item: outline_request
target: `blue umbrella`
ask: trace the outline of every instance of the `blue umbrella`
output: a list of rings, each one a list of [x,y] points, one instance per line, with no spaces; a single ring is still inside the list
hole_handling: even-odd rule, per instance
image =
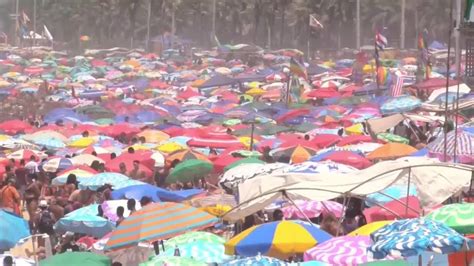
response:
[[[195,242],[190,242],[184,245],[176,246],[179,250],[181,257],[188,257],[201,262],[212,263],[221,263],[228,260],[232,258],[232,256],[226,255],[224,252],[224,245],[221,243],[212,243],[201,241],[193,241]],[[172,249],[167,249],[161,254],[156,257],[158,258],[161,256],[173,256],[176,250]]]
[[[158,195],[160,191],[164,191],[168,192],[167,190],[154,186],[147,184],[143,184],[145,185],[137,185],[125,187],[117,190],[114,190],[111,195],[113,200],[114,199],[132,199],[139,200],[143,197],[145,196],[149,197],[155,202],[159,202],[161,201],[159,196]]]
[[[14,246],[20,240],[26,237],[30,236],[30,232],[29,225],[27,221],[9,212],[0,209],[0,250],[8,250]]]
[[[290,265],[290,264],[278,259],[270,257],[257,255],[259,256],[257,256],[238,259],[237,259],[221,264],[223,266],[245,265],[258,266],[281,266]]]
[[[383,114],[391,114],[405,112],[413,110],[421,106],[421,100],[413,96],[401,96],[399,97],[391,98],[384,102],[381,107],[380,110],[381,110]]]
[[[393,185],[379,192],[367,195],[367,200],[365,202],[368,207],[379,205],[384,205],[394,199],[399,199],[407,197],[407,185]],[[412,184],[409,189],[408,196],[417,196],[417,191],[416,186]]]
[[[54,138],[41,138],[33,141],[37,145],[50,149],[58,149],[66,147],[66,145],[60,139]]]
[[[429,151],[428,150],[427,148],[422,148],[424,149],[421,149],[411,154],[410,155],[410,156],[415,157],[422,157],[427,156]]]
[[[382,259],[389,255],[408,257],[412,256],[416,256],[426,251],[446,254],[461,251],[465,243],[474,248],[474,241],[468,239],[458,233],[444,224],[427,219],[408,219],[395,221],[372,233],[371,237],[373,244],[368,248],[368,252],[372,254],[375,259]]]
[[[59,233],[63,233],[69,231],[71,232],[89,235],[96,237],[102,237],[114,229],[114,224],[110,221],[102,217],[98,216],[98,204],[93,204],[79,209],[67,214],[62,218],[58,220],[54,226],[54,230]]]
[[[129,180],[129,177],[126,176],[119,173],[105,172],[107,173],[100,173],[89,178],[88,178],[79,184],[79,188],[82,189],[87,189],[94,190],[94,191],[106,184],[110,184],[110,185],[114,186],[122,182]]]

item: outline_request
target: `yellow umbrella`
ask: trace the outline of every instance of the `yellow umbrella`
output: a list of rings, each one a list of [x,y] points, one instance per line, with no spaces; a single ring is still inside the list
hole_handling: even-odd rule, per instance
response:
[[[169,142],[162,144],[157,147],[156,149],[161,152],[166,153],[171,153],[176,151],[185,149],[186,147],[183,146],[175,142]]]
[[[262,83],[257,81],[254,81],[249,83],[246,85],[250,88],[259,88],[260,85],[264,85]]]
[[[349,135],[362,135],[363,133],[363,128],[362,124],[358,123],[346,128],[345,127],[345,132]]]
[[[375,70],[374,66],[369,64],[367,64],[363,66],[363,73],[365,74],[369,74],[374,72]]]
[[[394,221],[377,221],[365,225],[347,234],[349,236],[368,236],[375,231],[383,227],[388,224],[392,223]]]
[[[150,150],[151,148],[147,146],[139,144],[136,144],[132,145],[128,147],[124,148],[124,151],[128,150],[129,148],[133,148],[135,151],[140,150]]]
[[[248,148],[250,147],[251,137],[245,136],[241,137],[239,137],[238,140]],[[258,139],[257,141],[254,137],[254,144],[259,142],[258,141]]]
[[[154,130],[148,129],[136,135],[139,137],[144,137],[146,142],[149,143],[160,143],[169,139],[170,137],[169,135],[159,130]]]
[[[215,216],[219,217],[223,215],[232,209],[232,207],[228,205],[224,205],[218,204],[214,206],[209,206],[200,208],[201,210],[206,211],[206,212]]]
[[[246,92],[247,95],[256,96],[258,96],[264,94],[266,91],[260,88],[253,88],[247,91]]]
[[[90,137],[83,137],[68,144],[69,147],[78,148],[85,148],[95,143],[95,142],[94,138]]]
[[[12,136],[5,135],[0,135],[0,142],[6,141],[12,138],[10,137]]]
[[[4,80],[0,80],[0,88],[7,87],[11,85],[12,84]]]

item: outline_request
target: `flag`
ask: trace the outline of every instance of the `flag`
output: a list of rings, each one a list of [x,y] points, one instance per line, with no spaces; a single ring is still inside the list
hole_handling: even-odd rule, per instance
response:
[[[324,27],[320,21],[316,19],[316,17],[315,16],[311,14],[309,17],[309,26],[316,29],[324,29]]]
[[[305,79],[308,79],[308,77],[306,69],[303,64],[299,62],[294,58],[292,57],[290,60],[290,66],[289,68],[291,73],[295,74],[296,76],[301,77]]]
[[[297,79],[292,81],[291,83],[290,92],[292,97],[294,98],[295,102],[299,103],[302,102],[302,94],[304,90],[303,88],[303,84],[300,84],[299,80]]]
[[[377,48],[382,51],[384,50],[388,43],[387,40],[387,38],[380,33],[378,31],[375,36],[375,41],[376,49],[377,51]]]
[[[417,78],[420,82],[422,78],[429,79],[431,74],[431,64],[429,59],[430,55],[428,48],[427,41],[427,37],[428,33],[427,29],[424,29],[423,31],[418,34],[418,49],[419,53],[417,63],[418,68],[417,69]]]
[[[379,85],[383,85],[386,84],[387,80],[389,75],[388,74],[387,68],[382,66],[378,66],[376,70],[377,70],[377,81]]]
[[[53,36],[52,35],[46,26],[47,25],[44,25],[44,29],[43,29],[45,37],[49,40],[51,41],[53,40]]]
[[[473,8],[474,0],[467,0],[466,5],[465,11],[464,14],[464,19],[469,22],[474,21],[474,13],[473,15],[474,10]]]
[[[390,88],[390,96],[395,97],[400,96],[402,93],[403,85],[404,83],[403,78],[395,73],[392,74],[392,85]]]

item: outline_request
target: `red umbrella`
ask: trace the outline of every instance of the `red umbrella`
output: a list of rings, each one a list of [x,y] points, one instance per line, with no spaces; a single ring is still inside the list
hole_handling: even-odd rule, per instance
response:
[[[127,123],[119,123],[121,124],[116,124],[108,126],[104,128],[103,128],[102,132],[109,136],[114,137],[116,137],[123,133],[127,135],[132,135],[136,134],[140,132],[140,129],[131,124]]]
[[[375,141],[370,137],[372,136],[364,135],[350,135],[341,139],[337,144],[337,146],[342,146],[355,144],[364,143],[371,143]]]
[[[331,134],[319,134],[315,136],[313,137],[315,138],[310,139],[310,143],[311,143],[315,146],[321,149],[326,148],[333,145],[341,140],[341,137],[337,135]]]
[[[37,75],[41,74],[44,70],[44,68],[39,66],[31,66],[29,67],[28,67],[24,69],[24,73],[28,74],[29,75]]]
[[[177,98],[184,99],[189,99],[189,98],[197,96],[201,96],[201,95],[198,91],[194,90],[190,87],[186,88],[183,92],[178,93]]]
[[[243,158],[238,157],[235,157],[231,154],[230,153],[222,155],[221,155],[217,157],[213,161],[214,168],[214,172],[219,173],[220,173],[224,172],[224,168],[229,165]]]
[[[372,207],[364,210],[363,213],[366,218],[368,223],[376,221],[390,220],[411,218],[415,218],[419,217],[422,211],[420,206],[420,202],[418,198],[414,196],[408,196],[408,204],[409,208],[406,207],[407,199],[406,197],[396,200],[391,201],[382,206],[385,208],[378,206]]]
[[[92,61],[90,62],[93,67],[103,67],[108,65],[108,63],[106,61],[98,59],[92,59],[94,60],[90,60]]]
[[[152,80],[149,85],[150,87],[155,88],[162,89],[166,89],[171,86],[170,85],[166,83],[159,80]]]
[[[309,109],[294,109],[287,112],[280,116],[276,119],[277,123],[281,123],[287,120],[301,116],[311,113]]]
[[[108,159],[109,163],[107,166],[111,167],[112,170],[119,170],[119,164],[122,162],[126,163],[127,167],[129,170],[128,165],[132,166],[133,162],[133,161],[138,160],[141,164],[150,169],[153,169],[155,162],[151,157],[153,153],[154,152],[142,150],[138,150],[133,153],[129,153],[127,152],[123,153],[112,160]]]
[[[17,120],[11,120],[0,123],[0,131],[2,131],[8,134],[14,135],[21,132],[27,132],[31,130],[32,130],[32,126],[30,124],[20,120],[15,119]]]
[[[352,166],[358,169],[364,169],[372,165],[372,162],[362,156],[350,151],[336,151],[323,158],[325,159],[322,160],[331,160],[331,161]]]
[[[310,98],[316,98],[323,99],[327,98],[340,97],[341,95],[338,91],[332,88],[322,88],[314,90],[313,90],[307,94],[307,97]]]

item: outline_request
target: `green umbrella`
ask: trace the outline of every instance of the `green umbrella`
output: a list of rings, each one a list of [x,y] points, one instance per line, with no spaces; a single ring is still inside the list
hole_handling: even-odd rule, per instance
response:
[[[407,144],[409,143],[409,140],[405,138],[398,135],[393,134],[389,133],[379,133],[378,135],[377,133],[377,138],[383,140],[387,142],[391,142]]]
[[[94,121],[94,122],[100,125],[108,125],[113,124],[116,122],[113,119],[109,118],[101,118]]]
[[[112,263],[111,259],[106,256],[93,253],[89,252],[66,252],[61,254],[53,256],[39,262],[39,266],[55,266],[59,265],[78,266],[108,266]]]
[[[453,204],[446,205],[440,208],[435,210],[429,214],[425,216],[426,218],[440,222],[445,224],[456,231],[462,234],[474,234],[474,203],[457,203]]]
[[[191,258],[176,256],[155,256],[149,261],[139,264],[139,266],[165,266],[163,265],[170,266],[207,266],[208,264],[206,263],[197,261]]]
[[[240,124],[242,121],[239,119],[227,119],[229,120],[225,120],[223,123],[224,126],[232,126]]]
[[[222,237],[212,233],[199,231],[192,231],[194,232],[189,232],[172,238],[168,240],[164,243],[165,247],[165,250],[172,249],[173,249],[177,246],[181,246],[192,242],[202,241],[203,242],[219,244],[224,244],[226,240]]]
[[[312,130],[316,128],[317,127],[313,124],[309,123],[303,123],[299,125],[297,125],[292,127],[292,130],[299,132],[300,132],[304,133]]]
[[[242,164],[251,164],[249,163],[255,164],[253,163],[261,164],[265,164],[265,162],[255,158],[251,157],[249,158],[247,158],[239,160],[229,165],[224,168],[224,171],[226,171]]]
[[[209,162],[208,162],[202,160],[192,159],[190,160],[186,160],[176,165],[169,175],[166,180],[169,183],[173,183],[178,181],[185,182],[193,181],[197,178],[201,178],[206,176],[208,174],[213,170],[213,165]]]
[[[402,260],[382,260],[378,261],[375,261],[362,264],[359,265],[363,266],[407,266],[412,265],[407,262],[408,261]]]

